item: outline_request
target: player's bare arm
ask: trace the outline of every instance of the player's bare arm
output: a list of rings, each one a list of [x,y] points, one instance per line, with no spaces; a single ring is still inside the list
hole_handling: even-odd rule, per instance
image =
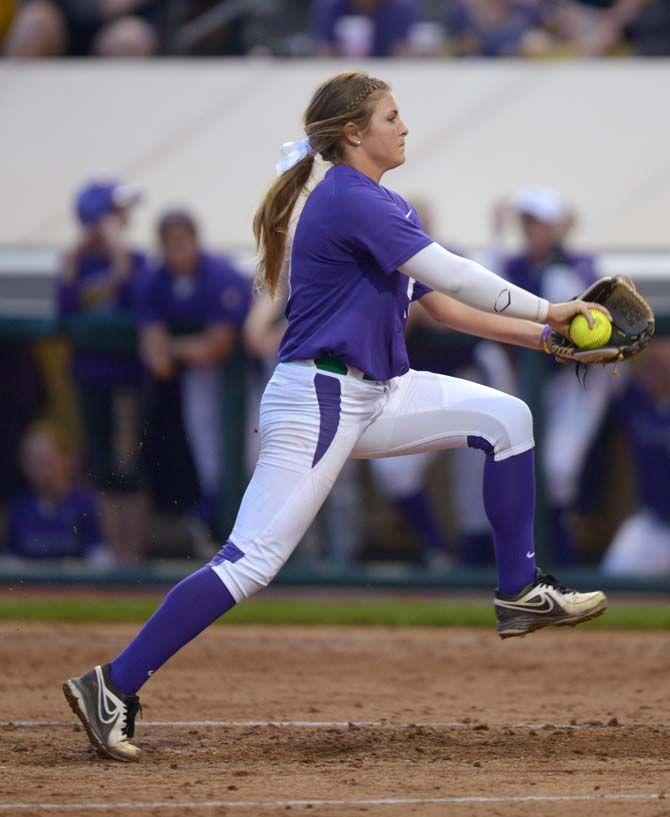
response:
[[[168,379],[174,375],[174,360],[170,348],[170,336],[165,325],[158,323],[145,325],[141,330],[139,348],[140,356],[144,364],[155,377],[162,380]]]
[[[199,333],[171,338],[170,343],[170,351],[175,360],[189,365],[202,366],[225,362],[233,352],[237,333],[235,327],[230,324],[216,324]]]
[[[544,324],[527,319],[510,317],[504,315],[488,312],[466,305],[443,293],[434,291],[422,297],[419,303],[432,318],[454,330],[489,340],[536,350],[543,350],[542,335]],[[568,304],[550,305],[548,310],[554,321],[558,315],[559,331],[567,332],[569,320],[564,320],[562,316],[567,312],[571,317],[576,314],[583,314],[581,308],[583,302],[572,302]],[[547,322],[552,325],[548,314]],[[589,312],[587,319],[593,319]],[[606,310],[600,307],[604,311],[609,315]]]
[[[434,291],[422,297],[418,303],[433,319],[456,331],[493,341],[538,350],[542,349],[541,340],[543,324],[528,320],[516,318],[509,318],[465,305],[442,293]]]
[[[275,355],[285,330],[285,324],[281,317],[286,305],[286,299],[281,297],[271,298],[266,292],[261,292],[257,296],[243,327],[243,340],[247,351],[260,357]]]

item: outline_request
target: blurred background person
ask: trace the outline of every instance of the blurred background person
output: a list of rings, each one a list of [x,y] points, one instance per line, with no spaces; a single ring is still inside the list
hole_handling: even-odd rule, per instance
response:
[[[421,545],[420,561],[432,570],[446,570],[458,563],[468,566],[493,565],[493,545],[490,526],[477,487],[481,484],[485,459],[482,453],[475,449],[450,450],[444,457],[448,477],[448,498],[451,509],[452,530],[446,530],[431,504],[427,484],[428,468],[441,456],[435,452],[370,460],[370,467],[378,490],[392,505]],[[410,314],[407,342],[410,364],[413,369],[435,371],[441,374],[468,379],[510,393],[515,391],[515,378],[510,358],[501,345],[487,341],[471,342],[467,337],[450,329],[434,320],[423,310],[414,306]]]
[[[31,343],[24,340],[4,337],[0,346],[0,380],[5,391],[11,398],[0,402],[0,520],[4,515],[4,511],[7,503],[26,487],[19,465],[19,452],[20,442],[27,428],[39,417],[43,415],[47,407],[47,391],[37,357]]]
[[[361,501],[361,463],[349,459],[339,474],[330,493],[316,519],[305,534],[298,553],[298,558],[311,563],[313,567],[330,566],[340,570],[350,567],[362,549],[363,539],[364,514]],[[277,363],[277,351],[286,327],[284,315],[288,288],[285,284],[280,295],[273,299],[264,291],[256,292],[243,332],[245,347],[250,356],[260,363],[260,376],[257,382],[256,392],[249,401],[249,421],[251,428],[257,429],[261,395]],[[252,471],[258,455],[259,445],[258,434],[249,440],[249,454],[248,469]]]
[[[618,56],[632,54],[643,56],[662,56],[670,54],[670,4],[665,0],[563,0],[553,6],[551,12],[552,26],[557,33],[570,47],[570,54],[586,57]]]
[[[415,0],[314,0],[310,11],[312,36],[315,56],[324,57],[399,57],[412,55],[411,40],[412,27],[419,21],[419,3]]]
[[[636,56],[653,57],[670,56],[670,4],[665,0],[639,0],[634,4],[639,7],[629,20],[623,15],[623,23],[627,28],[633,52]]]
[[[529,186],[521,189],[513,196],[501,199],[493,208],[492,223],[493,240],[489,261],[507,279],[546,299],[566,301],[576,296],[597,279],[596,260],[592,255],[574,252],[565,245],[577,217],[557,190],[541,186]],[[577,501],[581,475],[589,452],[603,423],[615,383],[607,367],[591,367],[585,389],[572,368],[548,362],[554,368],[543,383],[543,436],[540,460],[546,482],[551,540],[554,560],[559,563],[571,563],[576,559],[574,537],[570,517]],[[506,255],[501,250],[505,229],[515,225],[521,233],[521,250],[518,254]]]
[[[631,517],[625,520],[616,534],[601,563],[601,570],[607,575],[647,577],[670,575],[670,503],[668,496],[670,481],[670,339],[663,337],[656,337],[642,356],[636,359],[628,385],[614,401],[613,412],[626,436],[631,451],[638,497],[638,507]]]
[[[113,552],[105,543],[100,522],[100,510],[94,493],[75,486],[73,480],[74,463],[61,435],[50,424],[42,423],[32,427],[22,438],[20,452],[20,465],[28,487],[27,492],[15,499],[10,505],[7,550],[10,555],[33,559],[54,559],[71,558],[84,559],[93,566],[108,567],[114,563]]]
[[[448,569],[458,562],[469,566],[493,564],[493,545],[490,528],[479,489],[483,476],[484,458],[479,451],[471,449],[456,449],[443,456],[448,469],[453,531],[446,531],[430,502],[426,482],[428,469],[440,454],[435,452],[385,458],[369,461],[376,488],[389,501],[421,545],[420,560],[433,570]],[[407,345],[411,368],[461,377],[512,393],[515,387],[515,379],[509,358],[500,345],[487,341],[470,342],[464,335],[454,332],[432,318],[421,308],[412,306],[407,327]],[[433,210],[429,202],[416,197],[408,197],[428,234],[435,235]],[[452,252],[465,254],[447,241],[444,246]]]
[[[121,562],[141,559],[145,544],[147,512],[142,486],[139,457],[140,391],[142,368],[137,352],[132,348],[92,348],[75,340],[71,361],[72,373],[85,434],[87,473],[101,491],[105,537]],[[147,262],[144,254],[127,246],[126,235],[130,209],[139,201],[140,193],[136,188],[118,181],[96,181],[83,187],[76,198],[76,209],[80,225],[80,236],[66,257],[57,285],[58,314],[67,327],[71,319],[86,318],[95,320],[88,332],[104,344],[106,327],[112,341],[118,332],[118,320],[126,320],[130,327],[139,292],[147,273]]]
[[[17,9],[17,4],[15,0],[0,0],[0,50],[2,47],[6,36],[9,31]]]
[[[168,17],[172,29],[168,35],[169,40],[167,48],[169,53],[187,54],[191,56],[241,56],[247,53],[249,28],[263,16],[263,11],[273,12],[283,18],[290,16],[291,8],[281,3],[267,3],[264,9],[260,2],[233,3],[216,0],[190,0],[186,2],[182,2],[170,4]],[[268,50],[260,44],[262,53],[268,54]]]
[[[157,29],[162,3],[157,0],[31,0],[21,0],[5,42],[5,54],[10,57],[29,58],[69,56],[134,57],[149,57],[158,49],[158,34]]]
[[[447,0],[444,19],[449,51],[452,55],[460,57],[517,57],[542,55],[551,49],[552,41],[544,28],[545,16],[545,4],[533,0]]]
[[[157,227],[162,259],[143,290],[139,305],[140,353],[153,381],[153,409],[149,409],[147,422],[151,425],[162,411],[161,395],[169,394],[160,386],[177,386],[184,427],[199,486],[199,496],[191,521],[196,542],[204,548],[208,530],[216,523],[225,455],[223,450],[220,368],[238,349],[239,334],[249,308],[251,284],[226,257],[203,250],[195,217],[185,209],[170,209],[160,219]],[[161,448],[172,447],[174,441],[168,438],[156,439],[154,434],[145,453],[148,462],[162,460]],[[205,528],[196,530],[198,520]]]

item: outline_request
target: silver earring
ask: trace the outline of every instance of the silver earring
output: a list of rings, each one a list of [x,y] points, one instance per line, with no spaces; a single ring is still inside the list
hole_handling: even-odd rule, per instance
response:
[[[357,142],[356,140],[356,145],[360,145],[361,143],[361,142],[359,139]]]

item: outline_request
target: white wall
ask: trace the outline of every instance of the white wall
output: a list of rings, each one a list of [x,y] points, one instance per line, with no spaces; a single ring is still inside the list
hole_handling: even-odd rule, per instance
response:
[[[353,66],[336,62],[224,61],[156,61],[124,64],[87,61],[0,65],[0,244],[65,244],[74,232],[69,199],[81,180],[105,170],[142,184],[148,197],[135,222],[135,238],[144,243],[150,242],[152,220],[166,203],[191,203],[202,218],[209,239],[216,245],[250,245],[250,218],[259,196],[272,177],[280,143],[301,136],[300,116],[315,85],[334,72]],[[404,193],[434,200],[438,234],[466,248],[486,243],[488,207],[495,197],[528,182],[555,185],[577,206],[582,216],[577,238],[585,247],[670,248],[668,221],[670,210],[670,61],[607,61],[599,62],[375,62],[363,66],[391,81],[410,131],[406,166],[385,176],[384,183]]]

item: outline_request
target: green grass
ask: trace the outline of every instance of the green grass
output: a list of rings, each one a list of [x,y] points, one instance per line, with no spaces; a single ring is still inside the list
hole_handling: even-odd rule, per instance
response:
[[[340,625],[462,627],[491,627],[494,623],[492,605],[465,601],[371,600],[367,602],[333,600],[299,601],[265,600],[258,598],[241,605],[221,620],[221,624],[261,624]],[[106,596],[97,598],[72,596],[54,597],[27,596],[20,598],[0,597],[0,620],[9,621],[142,623],[153,611],[160,599]],[[643,630],[670,630],[670,605],[617,603],[615,599],[606,615],[585,625],[589,627]]]

